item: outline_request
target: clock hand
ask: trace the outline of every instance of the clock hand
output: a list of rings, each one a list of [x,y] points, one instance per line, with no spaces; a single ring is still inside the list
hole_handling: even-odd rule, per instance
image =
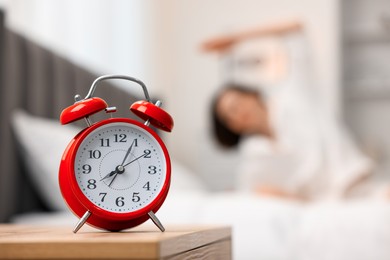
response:
[[[110,182],[109,186],[111,185],[113,181],[116,177],[118,173],[123,173],[123,171],[124,170],[119,170],[119,167],[120,165],[121,167],[121,169],[123,169],[123,165],[130,153],[132,149],[134,143],[136,139],[134,139],[127,151],[125,156],[122,162],[119,166],[116,167],[117,168],[113,171],[112,171],[106,175],[101,179],[99,180],[101,181],[110,177],[116,174],[111,182]]]
[[[116,176],[118,174],[122,174],[125,170],[123,166],[122,165],[118,165],[115,169],[116,170],[112,171],[105,176],[101,179],[99,180],[101,181],[110,177],[114,175]]]
[[[145,153],[140,156],[134,159],[128,163],[122,166],[125,167],[130,164],[134,162],[135,161],[136,161],[141,158],[146,156],[150,154],[149,153]]]
[[[114,181],[118,175],[124,173],[125,169],[123,168],[130,164],[139,159],[148,155],[149,155],[149,153],[145,153],[140,156],[134,159],[128,163],[122,166],[122,165],[117,166],[116,170],[108,174],[108,177],[106,175],[102,180],[106,178],[110,177],[110,176],[114,175],[113,180],[112,178],[111,182],[108,184],[109,188]]]
[[[110,187],[118,175],[124,173],[125,169],[124,168],[128,165],[136,161],[141,158],[146,156],[150,154],[150,152],[145,152],[140,156],[134,159],[128,163],[124,165],[123,164],[127,158],[130,153],[132,147],[134,143],[134,141],[133,141],[127,152],[125,157],[121,165],[117,166],[116,169],[105,176],[99,181],[101,181],[114,175],[113,179],[112,179],[108,185]]]
[[[119,164],[123,166],[132,149],[134,143],[136,139],[134,139],[127,151],[125,156],[121,164]]]
[[[113,183],[117,176],[118,176],[119,172],[117,172],[111,181],[108,186],[110,187],[112,183]]]
[[[110,187],[111,185],[114,181],[118,175],[124,173],[125,170],[123,166],[121,165],[120,165],[116,167],[116,169],[113,174],[114,176],[112,180],[111,181],[108,186]],[[110,175],[112,173],[111,171]]]
[[[118,175],[124,173],[125,171],[124,167],[125,168],[128,165],[136,161],[141,158],[146,156],[150,154],[151,153],[144,152],[144,154],[134,159],[128,163],[124,165],[120,165],[116,167],[116,170],[111,172],[102,179],[100,180],[104,180],[104,179],[109,177],[113,175],[115,175],[114,176],[108,185],[110,187]],[[128,155],[126,155],[125,160],[127,156]],[[130,149],[132,146],[131,144]],[[130,151],[131,149],[127,150]]]
[[[116,169],[115,171],[112,171],[106,175],[101,179],[99,180],[101,181],[108,178],[112,176],[116,173]]]

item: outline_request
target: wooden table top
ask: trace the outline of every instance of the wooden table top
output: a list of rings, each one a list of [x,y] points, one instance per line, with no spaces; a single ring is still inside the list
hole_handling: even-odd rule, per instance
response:
[[[183,226],[167,227],[165,232],[161,232],[154,226],[142,225],[132,229],[120,232],[111,232],[101,231],[85,226],[76,235],[72,231],[72,227],[43,227],[0,224],[0,259],[20,258],[29,259],[39,258],[43,259],[56,258],[79,259],[92,258],[109,259],[156,259],[179,254],[187,251],[220,241],[231,239],[231,227],[199,226],[189,227]]]

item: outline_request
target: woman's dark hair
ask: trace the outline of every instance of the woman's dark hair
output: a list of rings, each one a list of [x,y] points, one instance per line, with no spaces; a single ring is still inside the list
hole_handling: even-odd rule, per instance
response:
[[[212,128],[213,133],[217,140],[220,145],[227,148],[232,148],[237,146],[241,138],[241,134],[237,134],[230,129],[226,125],[217,114],[217,106],[222,95],[228,91],[236,91],[245,94],[255,95],[260,97],[260,93],[253,88],[235,83],[229,83],[224,85],[221,89],[214,97],[211,105],[212,123]]]

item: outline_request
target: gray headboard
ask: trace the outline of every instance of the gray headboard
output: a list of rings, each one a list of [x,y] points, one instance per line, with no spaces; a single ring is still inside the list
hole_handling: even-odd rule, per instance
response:
[[[45,206],[24,172],[23,165],[19,157],[11,127],[10,118],[13,110],[20,108],[25,110],[33,115],[58,119],[62,110],[74,102],[73,98],[75,94],[86,95],[93,81],[97,76],[64,58],[48,50],[12,31],[4,26],[4,13],[0,12],[0,111],[1,115],[0,128],[0,222],[7,222],[14,214],[29,211],[46,210]],[[118,88],[112,89],[111,82],[104,81],[97,89],[94,95],[104,98],[108,104],[117,106],[118,110],[116,116],[132,117],[129,108],[130,104],[138,99]],[[142,97],[141,91],[138,97]]]

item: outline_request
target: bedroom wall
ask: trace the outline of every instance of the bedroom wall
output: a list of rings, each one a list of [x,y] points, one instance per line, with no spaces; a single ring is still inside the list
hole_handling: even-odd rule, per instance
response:
[[[0,4],[7,10],[6,17],[7,26],[40,44],[66,57],[76,63],[86,67],[98,74],[126,74],[147,80],[150,76],[150,68],[153,63],[145,60],[149,60],[148,43],[145,35],[152,30],[149,26],[148,15],[148,4],[143,1],[136,1],[116,0],[112,1],[102,0],[58,0],[54,1],[48,0],[1,0]],[[149,84],[151,89],[155,85]]]
[[[339,43],[338,0],[298,0],[294,1],[278,0],[271,1],[261,0],[189,0],[185,1],[175,0],[154,1],[96,0],[2,0],[0,2],[7,10],[9,26],[41,44],[100,74],[121,73],[133,75],[144,80],[153,94],[162,97],[165,102],[167,110],[172,113],[175,120],[175,128],[173,133],[165,136],[173,157],[201,176],[212,189],[225,189],[231,187],[234,181],[232,177],[238,158],[236,152],[225,152],[218,149],[209,134],[209,103],[212,95],[220,83],[219,64],[217,55],[201,53],[199,46],[205,39],[224,33],[254,27],[269,22],[278,21],[288,18],[298,18],[303,21],[309,44],[308,48],[312,57],[315,79],[317,83],[315,87],[328,105],[329,111],[339,114]]]
[[[390,110],[390,16],[390,3],[386,0],[342,0],[342,36],[343,46],[342,53],[343,75],[342,75],[344,115],[348,125],[353,131],[365,152],[370,155],[377,164],[375,171],[378,177],[384,179],[388,182],[390,178],[390,142],[388,135],[390,128],[389,120],[382,120],[388,117]]]

